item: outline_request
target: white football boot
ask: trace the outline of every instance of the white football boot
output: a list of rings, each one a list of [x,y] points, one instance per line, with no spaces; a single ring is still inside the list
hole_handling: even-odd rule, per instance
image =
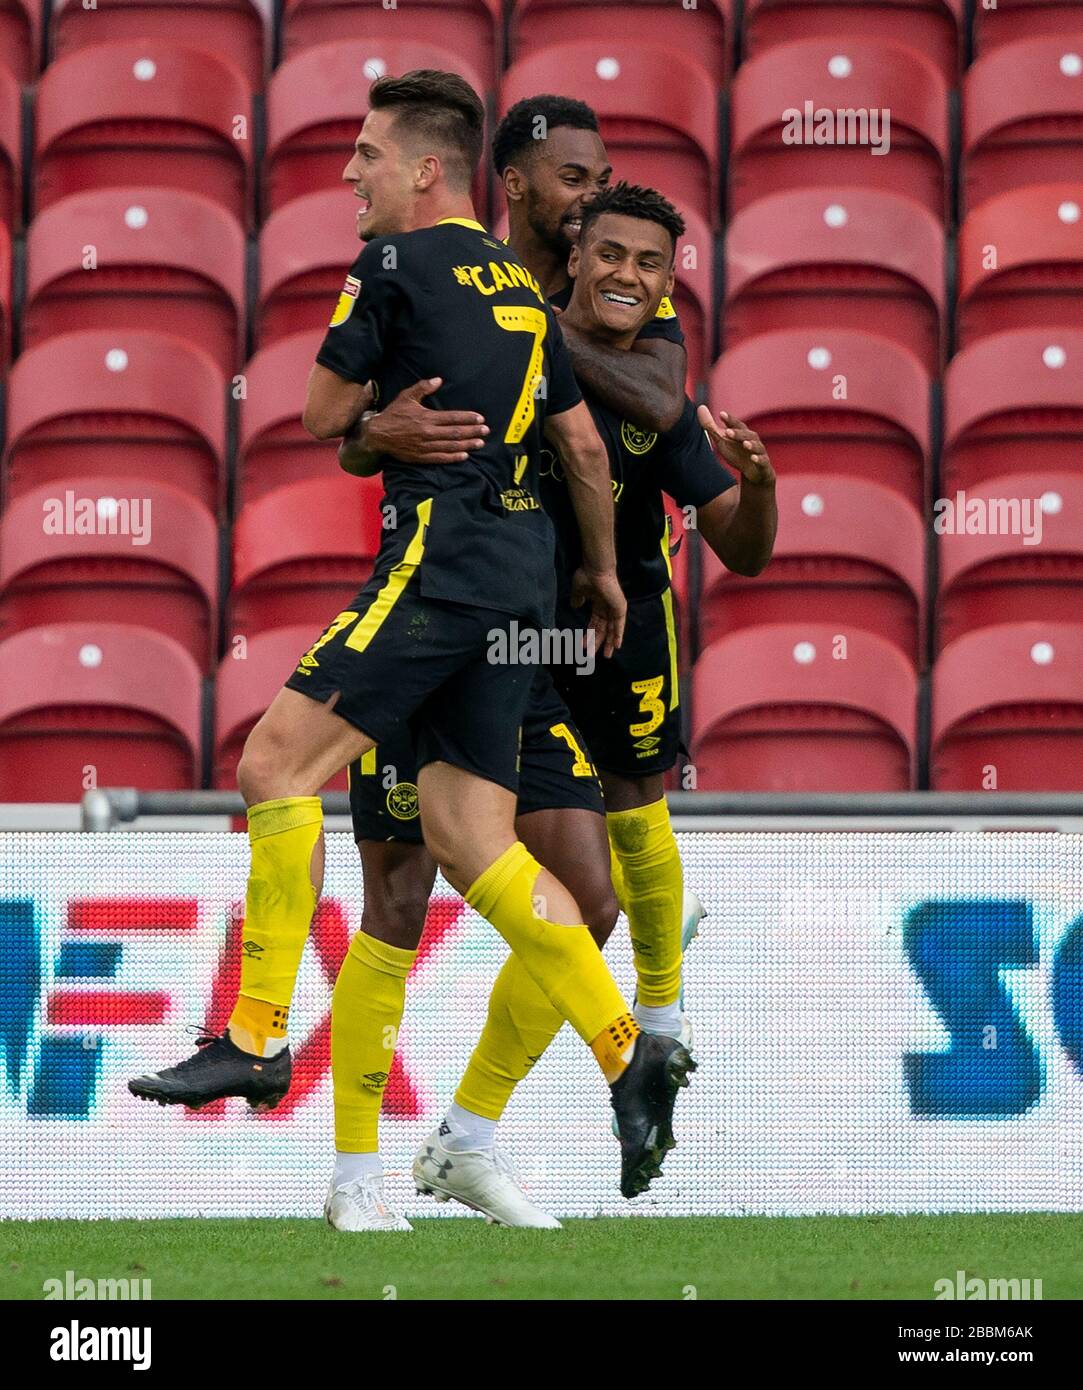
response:
[[[499,1150],[448,1151],[444,1146],[437,1128],[418,1150],[413,1163],[413,1176],[418,1193],[432,1195],[439,1201],[455,1200],[485,1215],[490,1223],[510,1227],[545,1229],[561,1229],[561,1223],[532,1203],[517,1183],[511,1164]]]
[[[409,1232],[413,1229],[406,1219],[393,1213],[386,1204],[382,1177],[369,1175],[361,1179],[330,1187],[324,1206],[324,1215],[329,1225],[341,1232],[400,1231]]]

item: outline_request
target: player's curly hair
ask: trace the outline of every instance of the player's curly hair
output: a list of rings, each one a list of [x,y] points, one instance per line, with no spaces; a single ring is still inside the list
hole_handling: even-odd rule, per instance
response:
[[[394,113],[396,134],[404,133],[418,147],[427,146],[441,155],[451,186],[457,191],[468,190],[481,156],[483,143],[484,107],[477,93],[462,77],[448,71],[419,69],[397,77],[389,75],[377,79],[369,88],[369,102],[372,109],[388,109]]]
[[[655,189],[621,181],[602,190],[583,208],[580,235],[580,245],[585,245],[590,227],[604,213],[611,213],[654,222],[667,230],[672,238],[675,253],[678,238],[686,231],[684,219],[673,204]]]
[[[498,176],[502,177],[507,166],[538,147],[540,127],[546,134],[551,130],[566,127],[597,132],[599,128],[596,114],[585,102],[548,93],[521,100],[511,107],[499,124],[494,136],[492,150],[493,162]],[[539,117],[543,125],[539,127]]]

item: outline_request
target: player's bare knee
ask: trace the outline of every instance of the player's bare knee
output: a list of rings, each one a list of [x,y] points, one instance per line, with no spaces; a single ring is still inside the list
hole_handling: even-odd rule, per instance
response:
[[[365,902],[360,929],[368,935],[398,949],[416,950],[424,930],[428,903],[428,895],[397,892],[391,892],[378,902]]]
[[[237,768],[237,782],[238,788],[247,806],[252,806],[274,798],[272,787],[276,772],[274,761],[265,739],[258,736],[258,731],[254,730],[247,739]]]

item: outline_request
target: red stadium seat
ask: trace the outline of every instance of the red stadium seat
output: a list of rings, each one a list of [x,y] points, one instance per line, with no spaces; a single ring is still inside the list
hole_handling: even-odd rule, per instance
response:
[[[0,519],[0,638],[51,622],[60,614],[77,622],[118,621],[163,633],[185,648],[205,673],[210,673],[217,649],[218,533],[213,517],[202,504],[167,484],[122,477],[97,477],[90,483],[78,482],[63,490],[48,484],[35,488],[11,504]]]
[[[357,39],[322,44],[304,50],[282,64],[271,77],[267,94],[267,142],[265,162],[265,208],[274,211],[296,197],[328,188],[342,189],[342,176],[368,108],[368,84],[386,73],[399,74],[415,69],[446,69],[460,74],[480,93],[484,90],[479,76],[468,63],[434,44],[410,39],[405,41]],[[474,184],[475,207],[483,214],[487,211],[488,159],[482,159]]]
[[[0,685],[0,801],[77,802],[90,787],[127,786],[143,790],[183,790],[200,785],[201,681],[195,661],[177,642],[154,631],[110,622],[62,622],[21,632],[0,644],[0,661],[6,674]]]
[[[1055,182],[1067,176],[1083,180],[1083,14],[1073,35],[1022,40],[997,48],[975,63],[965,75],[962,100],[963,146],[961,193],[962,214],[989,198],[1029,184]]]
[[[33,82],[38,71],[40,54],[42,5],[36,0],[0,0],[0,66],[12,75],[19,84],[29,84]]]
[[[944,648],[933,670],[930,764],[930,785],[937,790],[972,791],[1079,791],[1083,784],[1083,622],[1040,621],[997,624],[970,632]]]
[[[946,371],[944,397],[944,444],[941,464],[942,486],[947,496],[1008,472],[1066,471],[1083,475],[1083,328],[1010,330],[983,338],[956,355]]]
[[[8,402],[8,448],[5,469],[6,495],[15,499],[44,483],[84,482],[104,476],[126,476],[129,490],[151,479],[181,488],[218,516],[224,502],[226,431],[225,382],[220,369],[206,353],[182,339],[138,329],[105,329],[63,334],[24,351],[12,369]]]
[[[700,644],[705,647],[728,634],[763,624],[791,622],[798,612],[802,620],[835,625],[835,631],[863,630],[876,633],[894,643],[919,670],[924,663],[925,533],[921,514],[893,490],[873,482],[821,473],[780,476],[777,489],[779,528],[771,563],[759,577],[742,577],[727,571],[707,545],[701,547],[703,562],[699,612]]]
[[[756,429],[764,437],[778,474],[825,473],[875,482],[897,491],[921,512],[924,508],[930,457],[930,378],[912,354],[887,339],[851,330],[797,330],[758,334],[724,353],[711,374],[710,397],[714,411],[725,410]]]
[[[306,623],[315,637],[355,596],[367,578],[381,542],[380,477],[362,480],[341,476],[305,481],[280,487],[247,505],[238,515],[234,528],[233,582],[226,642],[238,634],[249,638],[273,628]]]
[[[811,39],[772,47],[743,64],[734,78],[731,101],[730,215],[763,196],[801,187],[832,188],[851,185],[907,194],[942,220],[949,214],[951,143],[946,82],[930,61],[907,47],[875,40],[843,37]],[[869,123],[870,111],[880,117],[876,125]]]
[[[200,195],[144,186],[80,193],[63,199],[35,217],[27,236],[27,288],[22,322],[24,346],[33,346],[56,334],[91,328],[162,328],[208,351],[228,376],[238,368],[243,340],[245,295],[245,236],[235,219],[216,203]]]
[[[4,224],[0,222],[0,375],[5,374],[10,357],[13,306],[12,303],[12,246],[10,233]]]
[[[298,625],[265,632],[230,650],[220,664],[216,687],[214,768],[212,777],[214,788],[231,789],[236,786],[236,769],[248,735],[297,665],[300,658],[312,645],[320,633],[310,625]],[[327,784],[326,790],[346,790],[347,780],[345,770]]]
[[[251,128],[251,91],[241,72],[213,54],[164,39],[140,39],[82,48],[50,65],[39,82],[36,109],[34,189],[37,210],[47,208],[65,196],[117,186],[165,186],[211,197],[245,225],[250,221],[253,135]]]
[[[928,57],[952,86],[960,69],[966,0],[851,0],[744,0],[744,36],[746,56],[754,58],[773,46],[811,37],[854,38],[903,43]]]
[[[514,0],[510,17],[510,49],[513,61],[559,42],[588,39],[602,42],[619,34],[666,49],[677,49],[703,66],[714,82],[723,83],[730,69],[732,49],[732,0],[703,0],[695,6],[674,5],[670,0],[594,0],[589,5],[576,0]]]
[[[889,337],[911,351],[932,376],[940,373],[944,303],[944,236],[937,218],[911,199],[893,193],[850,187],[796,190],[759,199],[732,218],[726,244],[727,275],[723,341],[728,348],[758,333],[781,328],[856,329]]]
[[[997,0],[993,6],[985,0],[977,0],[974,7],[973,36],[975,58],[981,57],[999,47],[1020,39],[1067,34],[1078,31],[1080,18],[1078,0]]]
[[[673,300],[686,341],[689,394],[694,395],[696,386],[705,379],[712,348],[714,305],[714,277],[715,255],[713,234],[705,219],[692,208],[684,206],[679,209],[685,221],[686,231],[678,241],[675,262],[675,284]]]
[[[95,8],[87,9],[80,0],[53,0],[51,34],[54,60],[85,47],[111,41],[135,39],[166,39],[199,47],[233,64],[243,73],[250,87],[257,91],[262,87],[265,64],[265,20],[258,0],[171,0],[99,0]]]
[[[311,478],[336,476],[338,471],[336,443],[316,440],[301,426],[308,376],[324,337],[323,331],[293,334],[256,353],[245,370],[246,392],[241,404],[236,486],[237,509],[281,486]]]
[[[465,61],[475,71],[481,74],[486,88],[495,84],[502,45],[502,0],[411,0],[389,8],[376,3],[360,7],[355,0],[285,0],[282,17],[283,58],[290,58],[304,48],[335,40],[364,38],[399,41],[416,40],[436,44]],[[445,69],[451,65],[446,61],[437,65]]]
[[[997,623],[1032,621],[1080,621],[1083,614],[1083,473],[1049,473],[1043,470],[1040,474],[1012,472],[970,488],[964,498],[939,499],[933,527],[939,533],[939,582],[937,641],[940,648],[975,628]]]
[[[1083,326],[1083,179],[1075,183],[1038,184],[993,197],[971,211],[960,227],[958,248],[958,300],[956,316],[957,346],[964,347],[987,334],[1007,329],[1049,326]]]
[[[698,211],[713,226],[718,226],[720,157],[717,87],[699,64],[678,52],[622,38],[557,44],[516,62],[503,77],[500,100],[502,114],[519,100],[543,92],[576,97],[593,106],[617,177],[657,188],[673,201]]]
[[[8,70],[0,65],[0,222],[8,229],[19,230],[23,223],[22,194],[22,94],[18,83]]]
[[[255,339],[261,349],[289,335],[319,329],[326,331],[346,274],[362,248],[356,238],[356,206],[346,188],[310,194],[294,200],[268,218],[260,238],[260,290],[256,308]]]
[[[771,624],[741,630],[704,649],[693,672],[692,760],[698,771],[698,790],[797,791],[903,791],[913,786],[917,683],[911,664],[891,641],[859,629],[840,632],[838,623]]]

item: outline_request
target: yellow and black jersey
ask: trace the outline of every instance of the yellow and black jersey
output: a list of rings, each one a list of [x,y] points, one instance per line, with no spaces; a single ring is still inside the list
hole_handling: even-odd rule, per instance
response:
[[[639,429],[587,393],[585,398],[609,457],[616,514],[616,548],[620,583],[629,601],[661,594],[670,583],[669,540],[663,493],[681,506],[702,507],[734,485],[735,477],[719,462],[696,418],[696,409],[689,398],[675,428],[659,435]],[[558,593],[566,596],[572,574],[581,562],[580,537],[560,460],[547,445],[542,451],[542,500],[557,529]]]
[[[462,464],[423,469],[383,458],[385,534],[375,573],[389,572],[414,544],[421,593],[427,597],[515,613],[542,624],[550,619],[553,595],[554,545],[552,526],[540,502],[539,459],[544,417],[571,409],[582,399],[555,316],[536,280],[513,253],[473,221],[449,218],[435,226],[369,242],[353,265],[316,361],[347,381],[376,384],[378,403],[387,401],[422,378],[441,377],[444,384],[426,402],[435,409],[478,411],[491,429],[484,446]]]

